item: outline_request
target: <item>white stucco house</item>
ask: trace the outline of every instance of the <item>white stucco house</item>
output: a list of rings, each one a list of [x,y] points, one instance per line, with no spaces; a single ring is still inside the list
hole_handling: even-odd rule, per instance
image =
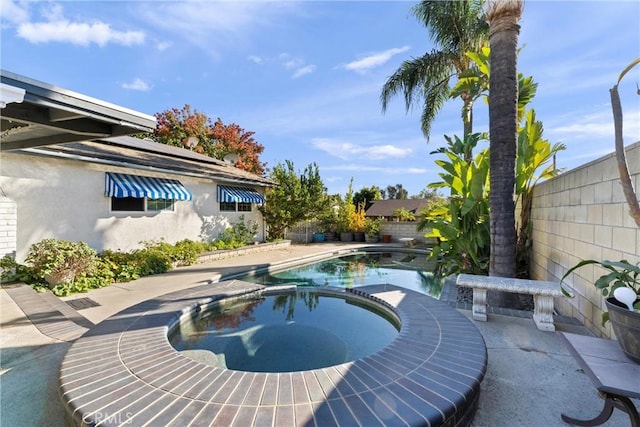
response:
[[[265,227],[257,205],[264,202],[264,189],[274,184],[267,178],[246,172],[230,164],[183,149],[127,136],[136,133],[153,131],[156,118],[8,72],[2,71],[2,100],[0,142],[0,256],[13,253],[19,262],[23,260],[32,244],[47,238],[86,242],[96,250],[111,249],[125,251],[141,247],[143,242],[163,239],[171,244],[183,239],[212,241],[223,230],[243,218],[260,226],[256,240],[265,240]],[[14,95],[24,89],[24,99]]]

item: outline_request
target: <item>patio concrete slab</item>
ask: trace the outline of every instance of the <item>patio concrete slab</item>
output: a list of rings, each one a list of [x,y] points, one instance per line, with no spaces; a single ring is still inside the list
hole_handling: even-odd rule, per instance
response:
[[[0,426],[64,426],[64,409],[60,403],[58,396],[57,371],[63,357],[71,343],[52,339],[42,334],[30,321],[4,289],[0,289],[0,317],[2,321],[0,325]]]
[[[473,422],[473,427],[510,426],[568,426],[560,418],[561,413],[583,419],[591,419],[599,413],[603,404],[591,382],[575,361],[556,333],[539,331],[530,319],[498,315],[489,315],[489,322],[474,322],[486,341],[489,362],[480,397],[479,407]],[[620,411],[615,411],[604,427],[630,426],[629,417]],[[587,328],[570,324],[556,323],[556,330],[580,334],[591,335]],[[471,319],[471,310],[462,310],[463,314]]]

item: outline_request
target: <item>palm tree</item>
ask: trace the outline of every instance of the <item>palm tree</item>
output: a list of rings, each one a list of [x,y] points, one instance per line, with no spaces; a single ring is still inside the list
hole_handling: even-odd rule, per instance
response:
[[[490,76],[489,106],[490,132],[490,224],[491,241],[489,275],[493,276],[508,277],[516,277],[516,248],[515,205],[514,201],[518,119],[518,104],[517,44],[520,26],[519,22],[523,8],[523,0],[486,0],[486,15],[490,30],[489,42],[491,51],[490,56],[491,71]],[[509,304],[509,298],[499,295],[494,303]]]
[[[392,97],[399,93],[404,95],[405,107],[408,112],[415,102],[424,101],[421,123],[424,134],[428,141],[432,122],[446,100],[450,98],[450,81],[453,76],[458,77],[472,66],[471,59],[464,53],[469,51],[477,52],[488,42],[488,26],[483,17],[482,6],[484,0],[457,0],[449,1],[435,0],[433,1],[422,1],[412,9],[413,14],[425,24],[431,39],[439,48],[426,53],[420,57],[404,61],[395,73],[386,80],[380,96],[383,112],[385,112]],[[466,92],[459,95],[463,101],[462,116],[465,136],[472,134],[472,111],[474,96]]]

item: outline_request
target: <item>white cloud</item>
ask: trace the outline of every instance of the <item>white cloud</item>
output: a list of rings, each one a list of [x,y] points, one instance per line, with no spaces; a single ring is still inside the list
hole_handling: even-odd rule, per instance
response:
[[[110,43],[128,46],[142,44],[145,39],[145,33],[141,31],[120,31],[112,29],[109,24],[98,20],[90,22],[72,22],[64,17],[62,6],[56,4],[42,11],[44,21],[38,22],[30,22],[25,15],[26,11],[21,15],[24,21],[17,23],[17,35],[32,43],[45,43],[56,42],[87,46],[91,44],[96,44],[102,47]],[[3,1],[2,7],[6,6]],[[3,19],[6,12],[4,10]]]
[[[252,55],[248,57],[248,59],[256,64],[261,64],[264,62],[263,58],[258,56]]]
[[[421,168],[409,167],[411,168],[403,169],[403,171],[409,174],[423,174],[429,172],[429,170],[427,169]]]
[[[297,57],[293,57],[293,56],[287,53],[281,53],[278,57],[282,64],[286,69],[291,69],[298,68],[304,65],[305,61],[301,58]]]
[[[615,148],[614,144],[615,138],[611,107],[607,105],[593,107],[587,106],[571,111],[567,111],[544,120],[544,137],[553,143],[558,142],[564,143],[568,149],[557,154],[558,167],[570,169],[600,157],[614,152]],[[640,111],[636,108],[627,108],[624,112],[623,137],[626,145],[640,141]]]
[[[390,49],[380,52],[373,53],[363,56],[356,60],[348,63],[343,66],[343,68],[360,73],[363,73],[373,68],[381,66],[391,59],[394,55],[405,52],[411,48],[408,46],[402,46],[404,47]]]
[[[168,49],[173,46],[173,42],[167,41],[156,42],[156,49],[160,51],[164,51]]]
[[[556,127],[554,130],[555,133],[569,135],[575,138],[581,135],[586,136],[608,136],[613,135],[614,129],[613,123],[607,123],[603,122],[599,123],[590,123],[586,122],[584,123],[577,123]]]
[[[144,22],[158,30],[170,33],[183,42],[195,46],[215,58],[219,58],[223,51],[235,50],[250,44],[254,37],[261,37],[274,26],[274,22],[279,22],[299,10],[301,6],[299,2],[227,1],[158,1],[136,3],[136,13]]]
[[[278,60],[284,68],[289,70],[294,69],[294,71],[291,77],[294,79],[296,79],[307,74],[313,73],[317,67],[314,65],[305,65],[306,61],[302,58],[294,56],[288,53],[282,53],[278,55]]]
[[[391,145],[379,145],[381,146],[363,147],[369,158],[374,159],[383,159],[389,157],[402,158],[407,156],[413,151],[409,148],[402,148]]]
[[[343,177],[339,176],[330,176],[326,178],[323,179],[326,181],[330,183],[338,182],[343,180]]]
[[[573,112],[556,119],[553,123],[559,123],[545,128],[550,134],[563,140],[592,140],[596,137],[610,138],[613,142],[614,134],[614,126],[610,107],[608,107],[598,112],[586,113]],[[624,114],[624,121],[623,125],[624,137],[628,142],[636,142],[640,137],[640,111],[628,109]]]
[[[293,80],[294,79],[298,78],[307,74],[313,73],[315,71],[316,67],[315,65],[307,65],[296,70],[292,76]]]
[[[267,108],[262,107],[253,111],[247,107],[243,121],[254,123],[254,127],[279,135],[295,133],[305,134],[324,132],[330,128],[343,128],[348,122],[349,126],[363,125],[368,126],[371,120],[380,120],[380,111],[377,104],[372,104],[369,99],[377,100],[381,85],[377,82],[365,81],[346,86],[338,84],[324,86],[321,90],[317,89],[308,91],[302,95],[293,97],[284,103],[270,103]],[[362,113],[367,107],[371,108],[372,113]],[[404,112],[397,113],[404,118]]]
[[[133,82],[129,83],[124,83],[121,85],[124,89],[140,91],[146,91],[150,90],[150,87],[146,82],[139,78],[136,78]]]
[[[388,158],[402,158],[407,156],[413,151],[409,148],[402,148],[391,145],[382,145],[366,146],[325,138],[316,138],[312,140],[312,146],[340,159],[346,160],[355,156],[363,157],[372,160],[376,160]]]
[[[25,22],[29,21],[29,13],[26,7],[26,5],[21,2],[18,5],[11,0],[0,0],[0,21],[3,27],[7,26],[7,24],[12,24],[16,25]]]
[[[102,22],[86,23],[71,22],[66,20],[61,21],[33,23],[29,23],[21,24],[18,28],[18,35],[32,43],[64,42],[86,46],[94,43],[102,47],[110,43],[120,44],[125,46],[129,46],[143,43],[145,36],[144,32],[134,31],[121,32],[110,29],[110,25]]]

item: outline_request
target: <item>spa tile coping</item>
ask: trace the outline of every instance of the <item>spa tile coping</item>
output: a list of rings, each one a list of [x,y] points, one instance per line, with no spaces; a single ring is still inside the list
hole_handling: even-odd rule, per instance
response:
[[[104,320],[74,342],[64,357],[59,373],[59,391],[70,425],[185,426],[299,426],[470,425],[477,406],[481,383],[487,367],[487,350],[481,334],[467,318],[447,304],[420,293],[390,284],[371,285],[340,292],[345,298],[366,299],[399,320],[399,334],[388,346],[364,358],[330,367],[306,371],[281,373],[259,373],[235,371],[207,365],[189,358],[175,350],[169,343],[168,331],[185,315],[222,299],[264,292],[270,288],[237,280],[195,286],[145,301]]]

